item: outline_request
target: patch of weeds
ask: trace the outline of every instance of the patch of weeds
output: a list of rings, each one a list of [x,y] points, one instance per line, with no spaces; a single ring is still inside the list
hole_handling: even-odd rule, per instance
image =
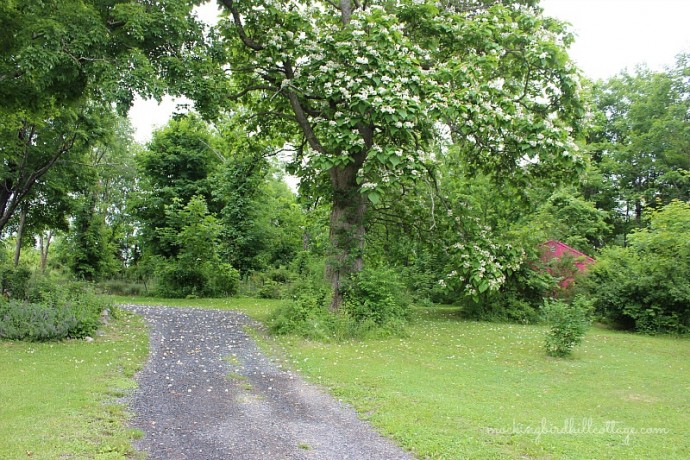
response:
[[[238,357],[234,354],[224,357],[226,358],[223,359],[231,365],[235,366],[239,366],[240,364]]]
[[[226,378],[227,378],[234,381],[248,381],[248,377],[243,375],[236,372],[228,372],[230,373],[226,374]]]

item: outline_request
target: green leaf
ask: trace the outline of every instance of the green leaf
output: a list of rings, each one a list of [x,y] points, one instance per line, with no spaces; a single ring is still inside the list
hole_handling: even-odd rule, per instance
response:
[[[375,205],[379,204],[381,199],[381,195],[377,192],[376,191],[372,191],[368,193],[368,199]]]

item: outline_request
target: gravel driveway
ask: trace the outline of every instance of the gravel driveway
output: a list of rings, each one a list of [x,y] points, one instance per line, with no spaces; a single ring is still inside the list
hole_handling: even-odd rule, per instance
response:
[[[148,363],[138,376],[139,387],[130,398],[130,406],[135,414],[131,425],[144,431],[145,435],[137,444],[138,449],[148,452],[150,459],[180,460],[185,459],[203,460],[226,459],[406,459],[413,458],[373,431],[371,427],[359,419],[351,408],[335,400],[316,387],[303,381],[298,375],[282,368],[260,352],[253,340],[244,333],[243,326],[255,324],[250,318],[238,312],[213,310],[127,305],[123,308],[143,315],[150,328],[150,354]]]

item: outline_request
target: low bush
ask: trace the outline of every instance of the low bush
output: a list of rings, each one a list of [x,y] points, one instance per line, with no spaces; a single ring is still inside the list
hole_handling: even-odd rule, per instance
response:
[[[239,291],[240,295],[270,299],[283,299],[291,289],[290,287],[293,281],[299,274],[294,273],[289,269],[284,266],[270,268],[266,271],[252,272],[244,276],[240,282]]]
[[[325,340],[333,337],[334,333],[333,315],[327,310],[327,293],[314,290],[305,290],[297,297],[288,301],[271,315],[268,321],[269,330],[273,333],[279,335],[293,334],[316,340]]]
[[[26,296],[26,293],[32,274],[30,270],[24,267],[14,267],[8,263],[0,264],[0,295],[10,298],[22,298]]]
[[[159,264],[157,272],[157,294],[162,297],[175,298],[184,298],[189,296],[198,297],[227,297],[237,293],[240,277],[238,271],[228,264],[218,264],[202,263],[192,266],[172,260],[167,260]]]
[[[105,294],[123,296],[144,296],[148,293],[148,289],[146,285],[142,283],[124,280],[109,280],[98,283],[97,286],[98,291]]]
[[[226,263],[222,263],[215,266],[213,272],[210,276],[210,281],[211,295],[216,296],[221,296],[226,297],[234,295],[238,292],[240,277],[239,271],[235,269],[232,265]]]
[[[283,306],[275,311],[268,322],[270,332],[281,335],[293,334],[314,340],[326,341],[368,337],[379,337],[405,334],[404,327],[410,317],[410,305],[403,286],[392,270],[366,270],[353,277],[347,287],[344,302],[339,312],[331,312],[328,308],[331,298],[331,293],[323,279],[323,275],[312,274],[293,284],[291,288],[292,296]]]
[[[264,279],[262,285],[258,289],[256,293],[259,298],[268,299],[278,299],[282,298],[285,285],[275,281],[271,279]]]
[[[38,278],[28,283],[26,295],[19,299],[0,300],[0,338],[4,339],[38,341],[58,340],[66,338],[83,338],[94,334],[100,325],[101,312],[106,309],[112,310],[112,306],[105,300],[95,295],[89,287],[79,283],[59,283],[43,278]]]
[[[571,355],[572,349],[582,341],[591,321],[592,303],[581,296],[576,296],[570,304],[558,299],[546,299],[542,310],[545,320],[550,326],[545,342],[546,353],[550,356],[557,357],[566,357]]]
[[[352,277],[346,291],[344,309],[357,323],[371,322],[378,327],[392,326],[396,329],[410,318],[410,302],[404,286],[392,269],[365,269]]]

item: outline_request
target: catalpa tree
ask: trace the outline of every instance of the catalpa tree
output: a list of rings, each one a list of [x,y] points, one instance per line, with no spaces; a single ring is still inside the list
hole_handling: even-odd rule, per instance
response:
[[[327,270],[333,289],[332,311],[340,308],[346,278],[362,269],[365,233],[365,214],[405,178],[422,176],[432,162],[441,160],[444,143],[460,144],[472,163],[501,178],[522,178],[534,167],[571,168],[579,161],[570,133],[584,112],[579,98],[577,73],[564,51],[571,38],[561,23],[543,17],[535,1],[502,1],[326,0],[322,1],[218,0],[227,13],[214,38],[215,79],[211,67],[204,67],[205,76],[195,90],[201,111],[221,106],[244,115],[251,135],[276,136],[276,132],[297,147],[294,165],[303,185],[331,199],[330,236],[332,251]]]

